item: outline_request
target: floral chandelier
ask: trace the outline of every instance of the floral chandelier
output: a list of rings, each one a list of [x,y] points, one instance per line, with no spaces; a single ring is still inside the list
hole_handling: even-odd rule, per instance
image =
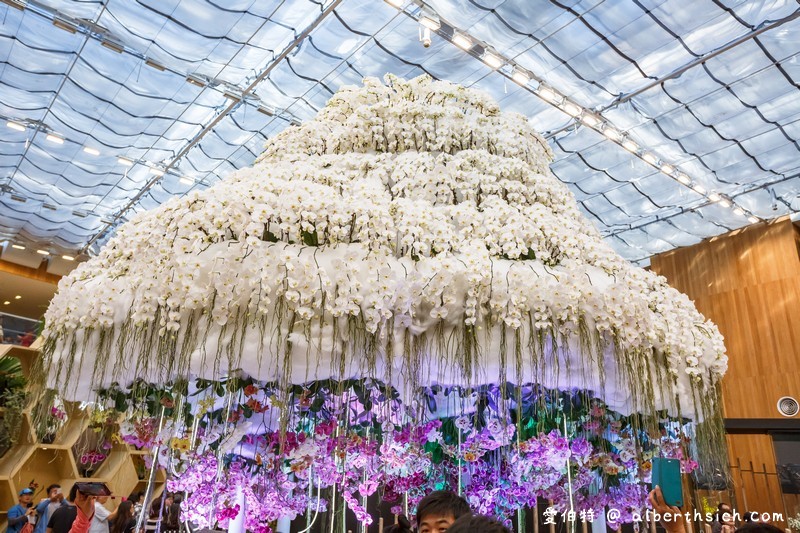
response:
[[[722,337],[685,296],[668,286],[664,278],[634,267],[614,253],[579,211],[573,195],[550,173],[551,150],[522,115],[504,113],[483,93],[425,77],[407,81],[388,76],[386,86],[375,79],[339,91],[315,119],[275,136],[252,168],[241,169],[210,189],[173,200],[126,223],[100,253],[63,279],[46,315],[44,358],[48,386],[67,399],[85,400],[132,415],[125,436],[141,433],[135,426],[165,413],[171,421],[138,445],[159,446],[162,463],[172,469],[174,487],[194,494],[190,514],[207,524],[237,515],[221,487],[238,487],[248,497],[248,529],[267,529],[276,518],[337,506],[354,510],[362,521],[370,520],[360,499],[380,489],[385,498],[417,498],[420,487],[453,486],[465,491],[507,487],[503,496],[472,496],[505,516],[542,498],[602,507],[617,495],[642,505],[648,458],[657,453],[682,458],[687,472],[704,447],[720,445],[718,386],[727,364]],[[266,493],[274,504],[270,513],[250,512]],[[167,407],[153,400],[164,397],[184,408]]]

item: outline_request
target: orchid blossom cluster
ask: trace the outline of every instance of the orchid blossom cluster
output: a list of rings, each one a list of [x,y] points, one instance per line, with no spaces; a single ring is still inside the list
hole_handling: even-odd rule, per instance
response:
[[[374,380],[325,381],[287,390],[248,378],[221,383],[199,382],[190,395],[192,416],[160,425],[155,413],[164,402],[161,392],[152,392],[151,413],[136,401],[137,409],[127,412],[119,433],[122,441],[159,449],[158,464],[169,472],[168,490],[187,493],[183,506],[184,518],[204,527],[223,525],[243,512],[247,530],[268,532],[279,518],[309,517],[344,506],[366,525],[373,521],[366,499],[378,493],[382,501],[399,506],[405,497],[411,510],[426,493],[444,487],[461,491],[475,512],[511,519],[516,511],[550,499],[560,512],[569,509],[570,499],[578,505],[574,508],[599,514],[606,505],[622,510],[621,524],[632,519],[632,513],[644,508],[653,456],[679,458],[684,472],[692,472],[698,465],[691,458],[691,425],[663,416],[653,419],[618,414],[585,391],[557,392],[535,386],[485,386],[472,389],[429,387],[420,389],[413,404],[404,404],[394,389]]]
[[[652,414],[660,410],[698,420],[718,417],[717,385],[728,364],[721,336],[684,295],[669,287],[664,278],[630,265],[612,251],[581,213],[571,192],[550,173],[551,150],[522,114],[505,113],[485,94],[424,76],[409,81],[389,76],[386,84],[367,78],[362,87],[343,87],[316,118],[273,137],[254,166],[238,170],[212,188],[174,199],[125,223],[99,254],[64,278],[46,314],[45,349],[50,385],[71,398],[90,399],[97,384],[128,383],[138,378],[161,383],[198,376],[213,380],[239,369],[265,380],[294,383],[330,378],[371,377],[389,380],[408,398],[417,384],[471,385],[482,375],[491,381],[536,382],[550,388],[588,388],[619,412]]]

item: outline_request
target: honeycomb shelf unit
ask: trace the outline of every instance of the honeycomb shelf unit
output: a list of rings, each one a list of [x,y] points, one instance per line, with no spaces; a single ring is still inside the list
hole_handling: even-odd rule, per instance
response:
[[[89,471],[81,467],[78,454],[82,444],[92,438],[88,419],[80,409],[77,403],[65,402],[66,422],[51,438],[52,442],[42,442],[37,437],[30,408],[23,411],[19,434],[15,444],[4,451],[0,450],[0,533],[6,530],[8,510],[17,503],[19,491],[33,483],[37,485],[34,497],[35,503],[45,497],[45,488],[52,483],[59,483],[66,494],[75,481],[101,481],[107,483],[115,496],[106,503],[109,510],[114,510],[121,500],[136,490],[144,490],[148,482],[141,478],[143,461],[148,452],[122,444],[115,444],[107,453],[106,459]],[[9,357],[19,359],[24,376],[28,377],[40,353],[35,344],[29,348],[12,345],[0,344],[0,358]],[[154,496],[160,494],[165,484],[164,471],[157,471],[154,487]],[[0,406],[0,421],[8,414]]]

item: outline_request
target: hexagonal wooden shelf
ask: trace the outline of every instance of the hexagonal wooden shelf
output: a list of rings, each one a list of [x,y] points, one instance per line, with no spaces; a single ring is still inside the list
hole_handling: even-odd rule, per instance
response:
[[[89,422],[77,403],[65,402],[67,419],[63,427],[59,429],[50,443],[38,442],[33,427],[30,410],[24,412],[18,440],[0,459],[0,531],[5,530],[7,512],[17,501],[17,494],[33,481],[37,486],[34,502],[44,497],[44,488],[53,483],[59,483],[66,493],[75,481],[102,481],[108,484],[115,496],[106,504],[111,511],[125,497],[135,490],[144,490],[147,481],[138,478],[137,465],[148,452],[136,450],[124,444],[116,444],[108,453],[108,457],[91,471],[92,478],[82,477],[74,448],[81,448],[80,443],[91,437],[87,432]],[[0,357],[8,356],[18,358],[22,365],[23,372],[28,376],[39,354],[36,344],[30,348],[0,344]],[[157,495],[163,490],[165,479],[163,471],[158,471],[153,495]],[[4,415],[0,409],[0,419]]]

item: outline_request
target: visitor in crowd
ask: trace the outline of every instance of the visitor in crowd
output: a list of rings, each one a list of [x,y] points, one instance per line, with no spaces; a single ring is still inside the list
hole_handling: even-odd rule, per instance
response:
[[[34,533],[45,533],[49,519],[53,516],[54,512],[59,508],[67,505],[60,485],[56,484],[52,484],[46,488],[47,497],[42,500],[36,507],[37,516],[37,520]]]
[[[466,500],[454,492],[441,490],[433,492],[424,497],[418,504],[416,517],[418,533],[443,533],[460,517],[471,514],[471,510]]]
[[[26,523],[32,523],[35,517],[36,510],[32,505],[33,490],[29,488],[25,488],[18,493],[18,503],[9,509],[7,513],[7,526],[6,533],[19,533]]]
[[[172,496],[172,503],[166,510],[166,519],[164,524],[162,524],[162,531],[171,532],[177,532],[181,530],[180,514],[181,510],[180,505],[181,499],[179,493]]]
[[[440,490],[432,492],[426,496],[418,503],[416,517],[417,533],[444,533],[458,518],[472,513],[466,499],[451,491]],[[403,515],[399,515],[397,523],[385,527],[383,533],[410,533],[414,531],[408,519]]]
[[[130,500],[121,502],[116,511],[116,516],[110,528],[110,533],[133,533],[136,525],[136,519],[133,513],[133,504]]]
[[[660,487],[657,487],[649,493],[648,500],[655,512],[663,517],[667,516],[672,518],[667,520],[661,519],[661,526],[665,529],[667,533],[686,533],[685,521],[682,517],[683,513],[678,507],[670,506],[665,503]],[[753,521],[751,516],[754,512],[745,513],[746,519],[744,525],[735,530],[736,533],[784,533],[782,530],[771,524],[758,522],[758,514]]]
[[[141,513],[144,504],[144,500],[145,494],[141,491],[135,491],[128,496],[128,500],[132,503],[133,509],[132,507],[133,516],[138,517]]]
[[[76,509],[76,517],[73,521],[68,533],[88,533],[91,522],[94,514],[96,497],[83,494],[77,490],[75,495],[72,499],[72,507]],[[62,508],[55,513],[62,511]]]
[[[161,527],[161,531],[165,531],[166,516],[173,503],[173,497],[171,493],[167,493],[164,498],[158,497],[151,503],[148,519],[144,528],[145,532],[151,531],[155,532],[157,530],[159,522],[163,522]]]
[[[711,525],[712,533],[733,533],[735,529],[735,525],[733,519],[732,508],[726,503],[719,503],[717,511],[714,516],[714,520]]]
[[[67,500],[67,504],[58,508],[49,516],[46,528],[46,533],[69,533],[74,521],[76,520],[77,512],[77,508],[75,504],[78,492],[77,485],[74,484],[70,490]]]
[[[469,514],[459,517],[447,530],[448,533],[512,533],[511,530],[498,520],[492,517],[481,515],[473,515]]]
[[[109,523],[115,520],[116,516],[116,511],[112,513],[105,506],[105,505],[109,498],[108,496],[102,496],[96,498],[94,515],[89,529],[89,533],[109,533]]]

